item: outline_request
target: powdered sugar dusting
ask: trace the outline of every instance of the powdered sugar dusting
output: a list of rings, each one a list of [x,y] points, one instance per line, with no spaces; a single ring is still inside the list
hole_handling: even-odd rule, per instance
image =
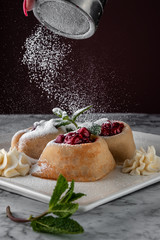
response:
[[[58,130],[55,126],[54,127],[55,123],[54,119],[52,119],[48,121],[40,121],[39,126],[36,122],[37,125],[35,129],[36,130],[32,130],[32,129],[27,132],[23,135],[22,135],[21,139],[23,140],[27,139],[31,139],[32,137],[32,139],[40,136],[44,136],[51,133],[57,133],[58,131]]]
[[[127,107],[128,102],[132,97],[131,95],[127,96],[128,92],[126,83],[124,85],[124,78],[127,79],[128,77],[110,62],[107,56],[102,53],[101,58],[97,58],[94,53],[93,49],[90,48],[86,50],[83,46],[80,46],[80,50],[73,51],[75,42],[69,41],[52,33],[43,26],[37,25],[33,32],[26,40],[24,44],[24,54],[21,62],[28,67],[28,81],[33,84],[33,88],[38,88],[41,95],[53,108],[57,106],[71,113],[82,107],[89,105],[93,105],[94,107],[91,111],[101,112],[124,111]],[[122,94],[128,98],[121,98]],[[78,49],[79,45],[75,47]]]
[[[109,118],[101,118],[96,121],[95,122],[96,124],[101,125],[109,120],[107,119]]]
[[[62,41],[58,35],[53,34],[48,30],[43,27],[38,25],[34,33],[32,33],[30,37],[27,38],[24,45],[25,51],[22,61],[23,64],[27,65],[28,69],[29,79],[30,82],[35,84],[39,88],[42,90],[42,94],[46,93],[48,98],[51,99],[55,92],[55,85],[57,85],[56,79],[60,77],[61,81],[65,81],[65,76],[61,77],[60,71],[67,63],[66,57],[71,51],[71,44],[66,44]]]
[[[42,173],[44,169],[45,170],[48,166],[47,167],[47,163],[43,162],[42,161],[40,165],[38,164],[37,163],[32,166],[30,170],[30,174],[37,172]]]
[[[28,67],[28,78],[29,82],[33,84],[33,86],[40,90],[43,97],[46,97],[46,101],[52,104],[58,101],[58,107],[68,110],[72,113],[73,112],[80,108],[91,104],[89,97],[86,93],[82,94],[83,92],[82,86],[79,86],[79,79],[75,79],[73,67],[74,60],[71,56],[72,49],[70,44],[65,42],[65,40],[57,35],[54,34],[41,25],[37,25],[33,32],[26,40],[22,48],[25,49],[24,54],[22,59],[22,63]]]

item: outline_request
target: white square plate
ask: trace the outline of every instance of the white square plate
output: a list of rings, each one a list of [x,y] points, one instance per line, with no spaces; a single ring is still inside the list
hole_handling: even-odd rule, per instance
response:
[[[78,200],[80,206],[79,209],[82,212],[90,210],[100,205],[121,197],[155,183],[160,181],[160,172],[149,176],[132,176],[128,174],[123,174],[121,171],[121,167],[115,167],[117,168],[107,176],[99,181],[93,182],[75,182],[75,192],[82,192],[88,195]],[[57,182],[53,180],[49,180],[38,178],[28,175],[29,176],[22,177],[8,178],[0,177],[0,188],[14,192],[24,196],[44,202],[48,203],[54,187]],[[153,145],[155,147],[157,155],[160,156],[160,136],[146,133],[138,132],[133,132],[136,145],[137,149],[142,146],[146,149],[149,145]],[[0,149],[5,147],[6,151],[10,146],[10,136],[0,136]]]

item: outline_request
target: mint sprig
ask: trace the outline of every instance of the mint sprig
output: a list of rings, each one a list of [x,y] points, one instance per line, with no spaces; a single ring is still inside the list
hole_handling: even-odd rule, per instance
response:
[[[72,234],[81,233],[84,231],[82,227],[79,223],[78,223],[72,219],[68,218],[78,210],[79,205],[78,203],[74,203],[74,201],[86,195],[82,193],[75,193],[74,190],[74,181],[73,179],[69,187],[69,185],[67,181],[63,175],[60,175],[58,179],[50,200],[48,210],[36,217],[31,216],[27,219],[23,219],[14,217],[12,214],[9,205],[6,209],[7,216],[13,221],[18,222],[31,222],[31,225],[34,231],[52,233],[67,233]],[[59,217],[56,217],[51,215],[55,215]]]
[[[71,115],[73,116],[69,116],[67,112],[62,110],[63,109],[57,108],[53,108],[52,110],[53,114],[54,114],[60,119],[57,119],[57,121],[55,125],[55,127],[58,127],[56,128],[63,126],[68,125],[72,123],[76,128],[77,130],[78,128],[78,124],[76,123],[76,119],[82,114],[86,111],[90,109],[93,106],[91,105],[86,107],[85,107],[78,110]]]

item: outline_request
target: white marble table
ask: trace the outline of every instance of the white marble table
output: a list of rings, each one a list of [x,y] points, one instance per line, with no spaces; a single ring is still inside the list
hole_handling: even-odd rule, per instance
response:
[[[20,224],[12,222],[6,217],[5,210],[6,206],[10,205],[13,210],[20,216],[28,217],[31,214],[35,215],[47,209],[47,204],[42,203],[16,194],[5,191],[0,189],[0,240],[6,240],[10,239],[17,240],[26,240],[30,239],[35,240],[53,239],[58,240],[64,239],[89,240],[89,239],[96,240],[135,240],[133,239],[142,240],[160,240],[160,182],[151,186],[111,202],[98,207],[88,212],[81,214],[77,214],[73,217],[84,227],[85,231],[83,234],[77,235],[52,235],[33,232],[29,224]],[[113,119],[120,119],[125,121],[131,125],[132,129],[144,132],[152,133],[160,135],[160,115],[136,114],[107,114],[108,118]],[[43,119],[50,119],[51,115],[0,115],[0,134],[8,133],[12,134],[18,130],[28,127],[35,121]],[[97,119],[100,115],[93,115],[92,118]]]

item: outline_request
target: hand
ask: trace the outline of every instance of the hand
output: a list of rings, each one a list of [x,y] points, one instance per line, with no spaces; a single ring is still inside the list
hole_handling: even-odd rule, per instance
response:
[[[23,9],[25,16],[28,16],[27,12],[32,10],[34,6],[35,0],[24,0],[23,3]]]

